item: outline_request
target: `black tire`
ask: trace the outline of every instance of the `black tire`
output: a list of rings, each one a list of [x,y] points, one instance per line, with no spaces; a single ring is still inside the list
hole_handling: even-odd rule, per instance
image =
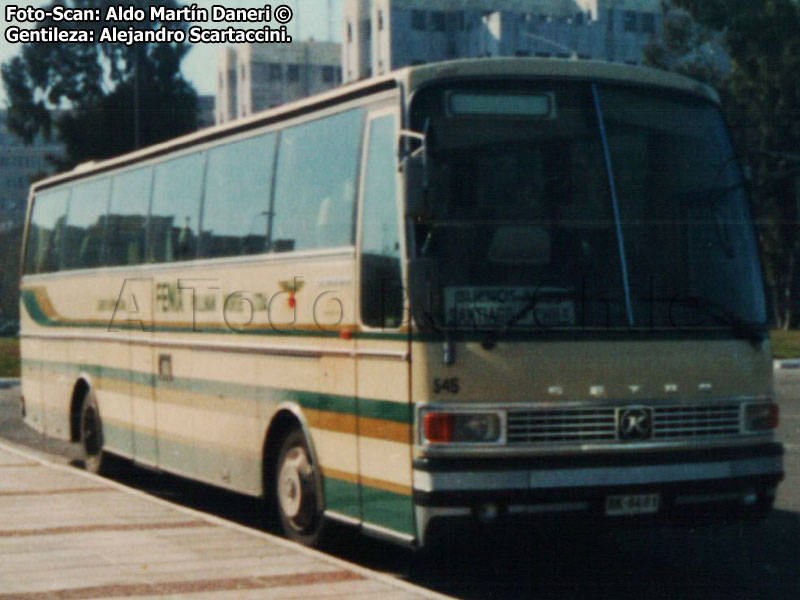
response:
[[[283,439],[275,468],[272,489],[275,508],[282,533],[289,539],[308,546],[318,546],[321,540],[324,523],[320,498],[318,466],[313,463],[312,456],[304,435],[300,429],[294,429]]]
[[[90,392],[83,400],[80,417],[80,442],[83,453],[83,462],[85,470],[98,475],[103,472],[106,460],[103,448],[104,444],[102,422],[97,404]]]

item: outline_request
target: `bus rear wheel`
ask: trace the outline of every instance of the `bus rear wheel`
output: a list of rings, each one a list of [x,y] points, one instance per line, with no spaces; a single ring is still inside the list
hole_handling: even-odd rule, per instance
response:
[[[275,471],[274,484],[274,498],[282,530],[285,536],[294,541],[311,546],[317,545],[321,538],[323,519],[319,496],[317,467],[313,463],[306,439],[301,430],[295,429],[284,438]]]
[[[102,423],[96,401],[91,395],[87,395],[83,402],[80,417],[80,441],[83,452],[84,469],[92,473],[98,474],[102,472],[104,464],[103,439],[103,432]]]

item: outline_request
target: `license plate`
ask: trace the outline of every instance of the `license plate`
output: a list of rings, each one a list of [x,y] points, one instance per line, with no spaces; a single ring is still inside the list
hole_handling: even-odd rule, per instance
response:
[[[626,495],[610,496],[606,498],[605,513],[609,516],[626,516],[658,513],[660,506],[660,494],[644,494],[642,495]]]

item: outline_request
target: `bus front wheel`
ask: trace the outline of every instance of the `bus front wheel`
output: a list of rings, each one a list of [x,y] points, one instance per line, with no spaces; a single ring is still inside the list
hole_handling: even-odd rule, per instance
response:
[[[85,469],[89,472],[97,474],[102,471],[104,459],[103,446],[103,436],[102,423],[96,401],[92,396],[87,394],[83,402],[80,418],[80,440],[83,453],[83,460]]]
[[[320,539],[323,522],[319,500],[318,480],[316,468],[312,461],[308,446],[302,431],[295,429],[284,438],[281,448],[275,472],[274,489],[277,510],[283,532],[289,539],[310,546],[317,545]]]

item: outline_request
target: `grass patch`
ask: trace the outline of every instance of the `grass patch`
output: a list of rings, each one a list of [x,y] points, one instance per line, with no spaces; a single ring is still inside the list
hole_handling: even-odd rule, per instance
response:
[[[15,338],[0,338],[0,377],[20,377],[20,365],[19,340]]]
[[[791,330],[787,331],[781,330],[773,330],[771,333],[771,341],[774,358],[779,359],[787,359],[800,358],[800,330]]]

